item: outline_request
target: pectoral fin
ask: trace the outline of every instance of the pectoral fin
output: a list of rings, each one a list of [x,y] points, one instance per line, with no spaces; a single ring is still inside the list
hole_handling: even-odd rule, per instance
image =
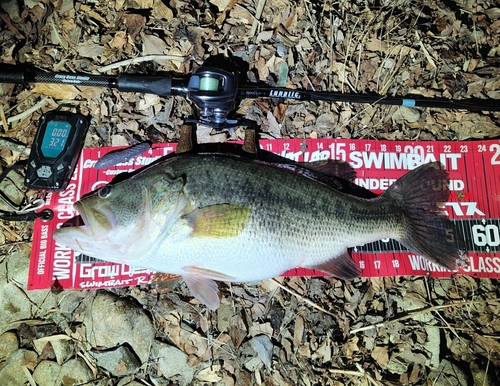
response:
[[[353,279],[359,277],[360,273],[360,269],[346,250],[344,254],[335,257],[323,263],[313,266],[309,266],[308,268],[316,269],[329,274],[338,278],[347,279]]]
[[[213,280],[195,275],[184,275],[183,278],[187,286],[191,292],[193,296],[212,310],[216,310],[220,304],[220,300],[218,296],[218,288],[217,284]]]
[[[236,279],[233,277],[220,272],[204,268],[197,266],[187,266],[182,269],[186,272],[186,274],[209,278],[209,279],[223,281],[233,281]]]
[[[192,237],[207,237],[222,238],[238,236],[247,225],[250,217],[251,212],[250,208],[242,205],[224,204],[218,204],[193,210],[191,213],[185,216],[188,222],[193,227]]]
[[[188,266],[183,268],[186,273],[182,276],[193,296],[212,310],[214,310],[218,308],[220,304],[220,300],[218,294],[218,286],[214,280],[229,281],[233,281],[234,278],[217,271],[210,270],[195,266]]]

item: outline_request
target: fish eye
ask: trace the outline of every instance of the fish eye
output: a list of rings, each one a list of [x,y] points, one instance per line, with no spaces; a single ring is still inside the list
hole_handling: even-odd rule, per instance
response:
[[[104,198],[110,195],[111,191],[112,190],[111,185],[105,185],[105,186],[99,189],[98,191],[98,195],[100,198]]]

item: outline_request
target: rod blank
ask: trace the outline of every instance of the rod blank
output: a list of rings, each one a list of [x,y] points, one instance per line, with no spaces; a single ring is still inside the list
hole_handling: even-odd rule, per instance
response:
[[[81,73],[66,73],[44,72],[32,67],[4,64],[0,64],[0,83],[24,84],[29,82],[68,84],[96,87],[115,88],[121,91],[129,92],[150,93],[162,96],[181,95],[187,95],[188,91],[189,78],[173,78],[169,76],[153,76],[137,74],[123,74],[116,76],[96,75]],[[376,95],[344,93],[336,92],[321,92],[305,90],[296,90],[278,87],[274,88],[246,86],[237,87],[237,94],[240,99],[262,97],[292,99],[311,101],[327,101],[366,104],[374,104],[432,108],[457,109],[472,111],[489,111],[496,112],[500,111],[500,100],[474,98],[462,100],[437,98],[414,97],[410,95],[402,97],[392,97]]]

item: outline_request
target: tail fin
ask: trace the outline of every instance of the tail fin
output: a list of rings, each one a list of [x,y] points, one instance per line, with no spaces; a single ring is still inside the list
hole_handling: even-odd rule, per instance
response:
[[[439,162],[431,162],[423,165],[408,173],[395,182],[383,195],[392,201],[402,215],[402,231],[398,241],[411,250],[416,252],[439,265],[452,270],[457,269],[457,265],[463,257],[464,249],[464,240],[455,231],[453,223],[439,209],[438,204],[447,201],[449,196],[449,181],[448,174]]]

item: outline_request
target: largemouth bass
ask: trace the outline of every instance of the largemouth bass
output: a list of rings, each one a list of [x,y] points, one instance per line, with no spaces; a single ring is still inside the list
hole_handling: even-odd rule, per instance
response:
[[[358,277],[360,270],[348,253],[348,248],[386,238],[396,239],[409,249],[448,269],[455,270],[460,259],[459,246],[451,222],[445,218],[437,205],[448,200],[447,173],[439,163],[428,163],[408,172],[381,195],[372,199],[364,199],[343,193],[300,168],[257,161],[235,156],[218,154],[186,154],[167,159],[145,168],[123,181],[106,185],[74,204],[85,225],[61,227],[53,236],[59,244],[100,259],[182,276],[193,295],[212,310],[219,306],[218,288],[215,281],[246,282],[271,278],[297,267],[317,269],[337,277],[349,279]]]

